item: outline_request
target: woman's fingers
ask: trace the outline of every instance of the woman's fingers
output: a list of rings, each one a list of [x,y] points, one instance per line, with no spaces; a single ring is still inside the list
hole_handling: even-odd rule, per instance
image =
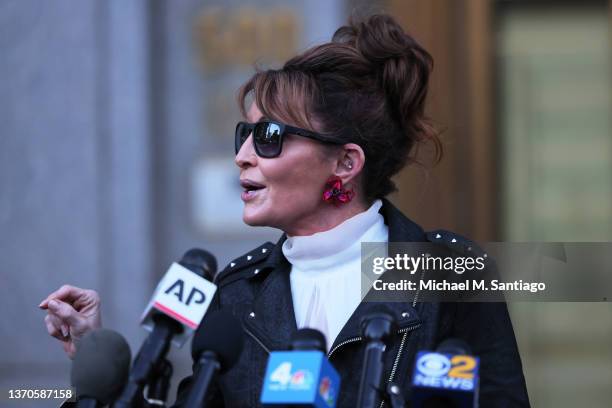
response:
[[[47,304],[49,312],[54,315],[61,320],[62,324],[65,324],[73,328],[77,328],[82,325],[81,318],[78,312],[69,304],[56,299],[52,299]]]
[[[48,333],[52,336],[60,341],[64,350],[69,357],[73,358],[76,351],[76,343],[87,332],[96,328],[101,327],[100,306],[100,301],[98,293],[92,290],[84,289],[69,285],[64,285],[46,297],[38,306],[42,309],[46,309],[48,313],[44,320]]]
[[[61,306],[57,306],[69,315],[66,316],[79,317],[81,321],[88,320],[85,324],[94,327],[101,327],[100,304],[100,299],[98,294],[95,290],[84,289],[68,285],[64,285],[56,291],[52,293],[38,305],[42,309],[49,309],[50,302],[55,301]],[[71,306],[67,309],[64,305]]]
[[[64,340],[67,336],[63,333],[67,333],[68,331],[66,327],[57,316],[49,314],[44,319],[46,327],[48,332],[51,336],[56,338],[59,340]]]
[[[48,314],[46,318],[50,321],[53,326],[59,331],[64,338],[70,336],[70,334],[69,325],[64,322],[57,316],[48,311]]]
[[[55,326],[49,314],[44,319],[45,325],[50,336],[58,338],[61,333],[59,327]]]
[[[76,343],[84,334],[93,329],[101,327],[100,304],[100,299],[98,293],[92,290],[84,289],[69,285],[64,285],[50,295],[40,303],[39,308],[47,310],[48,314],[45,318],[45,325],[50,335],[60,340],[63,348],[70,358],[73,358],[76,351]]]
[[[62,345],[65,353],[69,356],[69,358],[73,359],[76,352],[76,347],[74,342],[72,341],[62,341]]]
[[[72,303],[72,302],[85,294],[86,290],[81,288],[66,284],[61,287],[57,290],[48,295],[38,306],[42,309],[46,309],[50,300],[53,299],[58,299],[65,302]]]
[[[88,315],[95,314],[99,312],[100,302],[99,294],[95,291],[86,289],[83,289],[82,291],[72,304],[75,309]]]

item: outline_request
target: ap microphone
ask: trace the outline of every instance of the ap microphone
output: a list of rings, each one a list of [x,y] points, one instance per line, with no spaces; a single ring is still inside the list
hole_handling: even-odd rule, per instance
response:
[[[110,403],[119,395],[127,379],[131,360],[131,354],[129,346],[126,341],[120,334],[108,329],[96,329],[86,334],[81,340],[75,354],[71,370],[71,385],[76,388],[77,402],[76,407],[101,407]]]
[[[207,311],[216,290],[216,286],[198,274],[214,274],[214,270],[209,269],[216,266],[216,262],[211,254],[201,249],[188,250],[179,263],[173,263],[158,285],[143,315],[142,326],[151,333],[142,345],[136,358],[129,376],[128,382],[114,406],[118,408],[132,406],[141,395],[145,385],[151,378],[157,365],[165,358],[171,341],[176,347],[181,347],[196,329]]]
[[[374,408],[380,405],[384,391],[381,386],[382,382],[384,365],[383,357],[387,344],[391,337],[397,330],[397,325],[395,319],[390,311],[386,308],[381,306],[377,308],[362,319],[361,324],[361,328],[362,336],[366,341],[363,369],[360,382],[357,407],[362,408]]]
[[[146,406],[152,407],[155,406],[165,406],[168,395],[168,391],[170,387],[170,383],[173,372],[172,364],[166,359],[164,359],[158,363],[150,377],[149,381],[146,386],[147,392],[145,399],[147,403]]]
[[[217,270],[217,262],[215,257],[209,252],[198,248],[194,248],[189,250],[184,254],[182,260],[178,263],[184,267],[212,282]]]
[[[217,264],[213,255],[203,249],[189,249],[178,263],[173,263],[160,282],[154,292],[153,296],[143,314],[142,325],[146,330],[153,333],[155,329],[159,324],[158,320],[164,320],[171,323],[173,327],[172,343],[177,347],[181,348],[197,328],[208,308],[216,290],[216,286],[206,279],[207,276],[214,276]]]
[[[412,383],[414,407],[441,407],[472,408],[478,406],[479,371],[479,359],[471,355],[469,346],[461,339],[447,339],[440,344],[435,352],[423,351],[417,353]]]
[[[243,348],[244,336],[240,322],[233,317],[230,312],[216,311],[206,317],[198,329],[192,342],[192,356],[195,362],[194,374],[190,392],[187,398],[185,408],[198,408],[205,407],[205,398],[209,386],[216,373],[223,373],[235,365],[239,358]]]
[[[264,379],[261,403],[266,406],[279,405],[277,404],[305,407],[330,408],[336,407],[340,386],[340,376],[328,360],[325,353],[326,343],[324,335],[317,330],[305,328],[297,331],[292,339],[291,346],[292,351],[275,351],[270,354]]]

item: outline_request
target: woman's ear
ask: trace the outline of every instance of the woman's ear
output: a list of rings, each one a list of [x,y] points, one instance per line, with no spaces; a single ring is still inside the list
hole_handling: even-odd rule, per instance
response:
[[[365,163],[365,155],[362,148],[358,145],[353,143],[349,143],[340,147],[338,156],[336,163],[336,168],[333,175],[340,177],[345,184],[355,179],[361,172]]]

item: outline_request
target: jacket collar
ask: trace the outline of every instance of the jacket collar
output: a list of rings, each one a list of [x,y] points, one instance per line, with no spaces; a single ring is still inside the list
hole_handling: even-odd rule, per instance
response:
[[[291,336],[297,330],[289,277],[291,266],[282,253],[282,245],[287,237],[283,234],[274,247],[267,258],[260,266],[261,273],[252,279],[264,279],[261,287],[254,301],[252,313],[245,317],[245,326],[270,350],[286,349],[290,343]],[[426,237],[422,228],[402,214],[397,208],[386,199],[382,199],[383,205],[379,211],[383,216],[389,229],[389,242],[416,242],[425,241]],[[360,337],[360,323],[361,319],[382,303],[376,302],[361,302],[342,329],[330,350],[346,340]],[[419,322],[419,318],[414,307],[404,302],[382,302],[396,317],[400,330]]]
[[[389,227],[389,242],[421,242],[426,240],[426,236],[424,230],[417,224],[408,218],[388,200],[383,198],[383,205],[379,211],[383,216],[385,220],[385,224]]]

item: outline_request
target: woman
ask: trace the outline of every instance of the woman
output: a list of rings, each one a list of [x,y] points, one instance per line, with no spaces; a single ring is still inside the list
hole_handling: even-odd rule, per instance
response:
[[[254,226],[272,226],[285,232],[276,244],[267,243],[234,260],[215,277],[219,290],[212,307],[229,310],[243,322],[246,344],[237,366],[219,378],[218,387],[211,397],[219,405],[238,407],[258,406],[269,350],[285,349],[297,328],[312,327],[322,331],[328,340],[329,359],[343,377],[339,406],[355,407],[364,343],[359,337],[359,321],[377,304],[360,301],[360,242],[425,242],[431,240],[441,245],[463,239],[447,232],[428,234],[383,198],[396,188],[390,178],[405,166],[418,143],[430,140],[441,152],[438,137],[423,114],[432,62],[430,55],[389,16],[379,15],[339,28],[330,42],[310,49],[288,61],[281,69],[257,72],[240,90],[239,101],[246,120],[236,126],[236,164],[239,168],[245,223]],[[400,329],[385,352],[385,377],[401,386],[409,400],[409,383],[416,350],[434,349],[441,340],[451,337],[464,339],[481,360],[480,406],[529,406],[520,359],[506,306],[502,303],[389,303],[385,305],[395,316]],[[69,355],[74,352],[74,338],[99,325],[99,303],[95,293],[67,286],[50,295],[40,306],[48,307],[47,326],[50,334],[60,339]],[[181,382],[177,405],[182,403],[190,388],[189,378]]]

